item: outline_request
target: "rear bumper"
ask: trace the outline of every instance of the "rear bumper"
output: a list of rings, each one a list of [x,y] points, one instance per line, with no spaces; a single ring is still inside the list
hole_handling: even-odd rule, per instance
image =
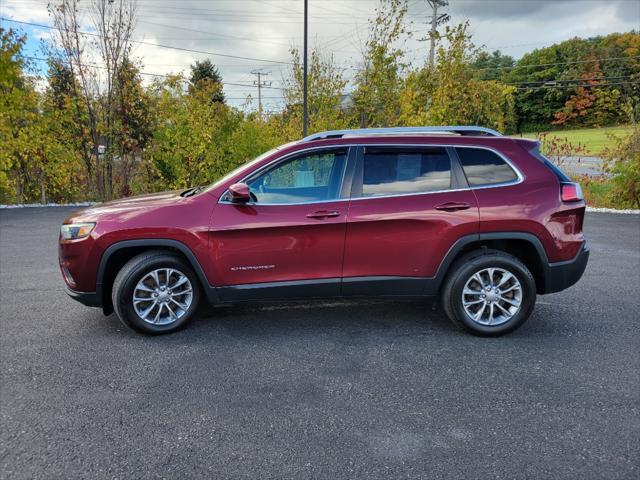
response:
[[[66,286],[66,292],[70,297],[79,302],[87,306],[94,307],[100,307],[101,305],[100,296],[95,292],[82,292],[73,290]]]
[[[574,259],[567,261],[554,263],[550,263],[545,273],[545,284],[544,293],[552,293],[561,291],[573,285],[579,281],[585,270],[589,259],[590,251],[586,241],[585,241]]]

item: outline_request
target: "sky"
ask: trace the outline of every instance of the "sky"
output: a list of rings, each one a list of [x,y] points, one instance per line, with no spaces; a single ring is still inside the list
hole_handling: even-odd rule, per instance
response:
[[[145,43],[134,43],[133,54],[141,60],[145,79],[153,79],[151,74],[188,73],[190,63],[209,58],[217,65],[223,77],[225,94],[230,104],[251,109],[257,108],[257,89],[254,84],[256,70],[266,73],[263,78],[270,82],[262,91],[265,111],[278,110],[282,105],[282,80],[289,72],[290,48],[303,46],[303,0],[137,0],[137,19],[134,40]],[[586,37],[640,29],[640,0],[449,0],[449,6],[443,10],[451,16],[450,25],[469,21],[474,43],[490,50],[499,49],[517,59],[526,52],[577,36]],[[344,69],[345,78],[352,78],[360,63],[362,47],[367,39],[368,19],[374,16],[379,0],[309,0],[309,47],[317,47],[326,55],[333,55],[336,63]],[[428,42],[419,40],[426,36],[430,11],[425,0],[409,0],[408,28],[413,34],[406,46],[407,59],[413,67],[423,64],[428,54]],[[56,0],[0,0],[0,17],[45,25],[52,23],[47,11],[47,4]],[[28,35],[26,54],[38,57],[40,39],[47,39],[52,30],[2,20],[2,26],[18,28]],[[83,30],[93,31],[87,11],[93,0],[79,2],[84,15]],[[151,44],[201,51],[198,53],[157,46]],[[253,99],[247,104],[248,94]]]

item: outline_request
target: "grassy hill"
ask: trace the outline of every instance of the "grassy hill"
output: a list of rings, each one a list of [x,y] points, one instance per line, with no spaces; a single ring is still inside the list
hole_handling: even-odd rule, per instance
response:
[[[598,156],[602,153],[603,149],[611,144],[611,140],[607,135],[612,135],[620,137],[629,134],[631,130],[630,126],[623,125],[612,127],[575,129],[551,131],[547,133],[551,137],[556,137],[565,138],[573,145],[581,144],[585,147],[587,155],[594,156]],[[526,133],[522,135],[525,138],[535,138],[537,133]]]

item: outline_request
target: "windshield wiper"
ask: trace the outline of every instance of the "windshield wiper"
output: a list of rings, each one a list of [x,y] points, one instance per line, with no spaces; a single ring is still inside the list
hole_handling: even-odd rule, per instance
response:
[[[184,191],[180,195],[183,197],[187,197],[195,195],[195,194],[200,192],[204,187],[205,186],[196,186]]]

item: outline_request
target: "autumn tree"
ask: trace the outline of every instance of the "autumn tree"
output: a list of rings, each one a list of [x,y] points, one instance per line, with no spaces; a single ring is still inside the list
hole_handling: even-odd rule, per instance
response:
[[[554,114],[554,119],[551,123],[554,125],[563,125],[573,123],[577,123],[576,120],[581,120],[588,115],[598,96],[598,86],[602,83],[603,75],[598,60],[592,55],[590,55],[584,70],[580,76],[576,89],[576,93],[571,96],[565,103],[564,108]]]

